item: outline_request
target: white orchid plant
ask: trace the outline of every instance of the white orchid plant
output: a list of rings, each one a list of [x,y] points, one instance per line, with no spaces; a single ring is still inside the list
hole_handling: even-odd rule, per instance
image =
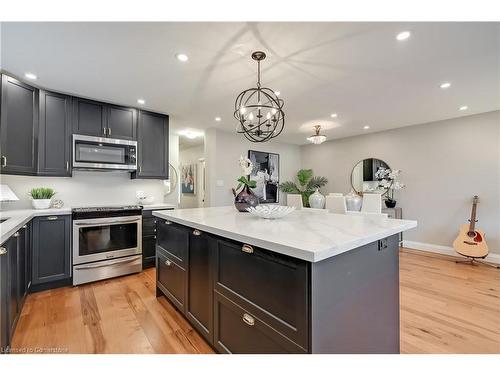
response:
[[[237,181],[239,182],[238,186],[237,186],[236,190],[239,190],[242,186],[246,186],[250,188],[255,188],[256,186],[256,181],[252,180],[249,179],[249,177],[247,178],[251,173],[254,167],[254,166],[250,159],[242,156],[240,156],[239,160],[239,164],[243,174],[241,177],[239,177]]]
[[[394,199],[394,191],[399,190],[405,188],[405,184],[400,181],[399,178],[402,170],[394,169],[393,170],[384,168],[379,168],[375,174],[375,178],[379,181],[379,187],[387,189],[387,199],[393,201]]]

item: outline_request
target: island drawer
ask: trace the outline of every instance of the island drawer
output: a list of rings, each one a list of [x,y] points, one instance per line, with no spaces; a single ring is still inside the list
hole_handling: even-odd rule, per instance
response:
[[[309,280],[309,264],[305,261],[279,254],[259,248],[220,238],[217,242],[216,252],[215,289],[230,299],[241,298],[247,309],[254,314],[258,314],[261,320],[304,348],[308,348],[308,322],[309,312],[308,308],[309,294],[308,290]]]
[[[156,233],[156,224],[158,219],[154,217],[150,217],[146,218],[143,217],[142,222],[142,235],[144,236],[151,235],[155,235]]]
[[[157,286],[171,301],[180,310],[184,312],[186,293],[186,272],[182,267],[175,263],[174,259],[169,258],[161,249],[157,248]]]
[[[214,294],[215,319],[214,326],[214,344],[217,350],[222,353],[253,354],[306,353],[306,351],[298,346],[254,315],[248,312],[244,309],[236,302],[215,291]]]
[[[157,224],[157,245],[171,255],[178,264],[185,268],[186,259],[188,250],[189,236],[190,229],[164,219],[158,219]]]

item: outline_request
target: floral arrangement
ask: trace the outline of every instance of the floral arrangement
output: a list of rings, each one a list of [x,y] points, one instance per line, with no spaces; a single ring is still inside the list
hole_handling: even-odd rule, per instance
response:
[[[243,187],[245,186],[249,188],[255,188],[256,186],[256,181],[254,180],[250,180],[250,179],[246,177],[249,176],[252,171],[254,167],[254,166],[250,159],[242,156],[240,156],[239,163],[240,167],[242,171],[243,175],[237,179],[238,183],[238,185],[235,190],[239,190],[243,185]]]
[[[297,194],[301,194],[304,207],[309,207],[309,196],[314,193],[315,190],[325,186],[328,182],[327,178],[320,176],[313,176],[313,169],[302,169],[298,171],[297,176],[298,186],[295,182],[289,181],[283,182],[280,186],[281,191],[286,193]]]
[[[394,190],[400,190],[405,188],[405,184],[400,181],[399,178],[402,170],[394,169],[379,168],[375,174],[375,178],[379,181],[379,187],[387,189],[387,200],[394,201]]]

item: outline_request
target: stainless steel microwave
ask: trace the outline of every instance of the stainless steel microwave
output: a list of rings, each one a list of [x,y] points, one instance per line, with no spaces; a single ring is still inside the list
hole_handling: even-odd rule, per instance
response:
[[[107,138],[73,134],[73,169],[98,170],[111,170],[134,171],[137,169],[137,141]]]

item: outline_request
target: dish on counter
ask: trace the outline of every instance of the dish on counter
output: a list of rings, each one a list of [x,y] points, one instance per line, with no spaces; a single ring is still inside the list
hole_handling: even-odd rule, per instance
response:
[[[295,207],[286,206],[270,205],[260,205],[255,207],[250,207],[246,209],[250,213],[255,216],[266,219],[276,219],[281,218],[289,214],[295,210]]]

